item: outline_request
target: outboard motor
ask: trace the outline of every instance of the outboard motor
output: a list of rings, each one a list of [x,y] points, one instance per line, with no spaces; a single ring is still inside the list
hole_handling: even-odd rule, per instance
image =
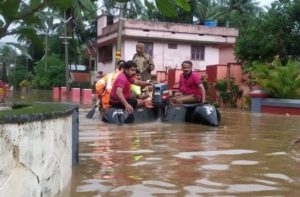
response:
[[[210,104],[204,104],[197,106],[194,110],[194,111],[191,115],[191,117],[189,121],[195,123],[201,123],[207,125],[213,126],[217,126],[220,125],[221,117],[221,115],[217,108]]]
[[[152,103],[156,106],[162,106],[162,105],[166,104],[169,99],[169,94],[168,85],[163,83],[157,83],[159,84],[154,84],[154,87],[152,99]]]

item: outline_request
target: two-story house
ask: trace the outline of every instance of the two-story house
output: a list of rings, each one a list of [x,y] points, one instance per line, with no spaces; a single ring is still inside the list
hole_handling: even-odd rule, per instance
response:
[[[230,62],[235,62],[234,49],[235,44],[238,34],[238,30],[234,28],[217,27],[213,27],[198,25],[152,21],[147,21],[128,19],[124,19],[124,24],[122,30],[121,55],[121,59],[127,60],[131,60],[135,52],[136,44],[140,42],[145,44],[145,51],[152,56],[156,66],[153,75],[158,71],[164,71],[167,67],[176,68],[180,68],[181,62],[185,60],[191,60],[194,65],[194,69],[205,70],[207,65],[222,64],[226,64]],[[97,20],[97,45],[98,49],[97,60],[97,70],[106,73],[110,72],[114,69],[115,61],[115,55],[118,32],[118,22],[114,22],[112,18],[106,15],[100,15]]]

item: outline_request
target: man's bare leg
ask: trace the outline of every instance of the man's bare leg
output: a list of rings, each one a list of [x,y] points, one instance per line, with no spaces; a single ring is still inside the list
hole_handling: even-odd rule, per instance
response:
[[[200,101],[197,101],[194,95],[182,95],[182,96],[175,98],[173,99],[175,99],[175,103],[178,104],[182,104],[195,103]]]

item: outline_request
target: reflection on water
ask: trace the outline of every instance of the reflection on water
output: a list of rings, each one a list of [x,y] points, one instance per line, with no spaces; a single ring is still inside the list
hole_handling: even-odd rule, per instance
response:
[[[96,197],[103,196],[108,197],[119,196],[145,197],[152,196],[167,197],[215,196],[298,196],[300,191],[300,143],[291,144],[300,134],[300,116],[284,116],[265,114],[254,114],[232,110],[222,111],[222,125],[218,127],[209,127],[201,125],[184,123],[180,124],[169,124],[158,122],[143,124],[117,126],[104,123],[100,121],[97,113],[92,120],[84,118],[92,105],[80,105],[80,164],[74,167],[70,186],[59,197]],[[17,97],[21,99],[51,101],[51,92],[45,93],[44,97],[40,92],[32,98]]]
[[[296,196],[300,191],[300,181],[299,154],[290,143],[300,135],[300,116],[283,116],[264,114],[254,114],[232,110],[222,112],[223,121],[221,127],[209,127],[201,125],[184,123],[180,124],[166,124],[158,121],[153,123],[119,126],[102,123],[97,115],[92,119],[84,118],[89,109],[82,108],[80,112],[80,163],[74,170],[71,186],[71,192],[67,195],[72,197],[95,196],[132,196],[136,197],[147,196],[250,196]]]

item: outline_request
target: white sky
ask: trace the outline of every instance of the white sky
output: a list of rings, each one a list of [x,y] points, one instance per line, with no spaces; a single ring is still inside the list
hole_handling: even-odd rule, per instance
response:
[[[270,4],[275,0],[257,0],[260,4],[262,6],[270,6]]]

